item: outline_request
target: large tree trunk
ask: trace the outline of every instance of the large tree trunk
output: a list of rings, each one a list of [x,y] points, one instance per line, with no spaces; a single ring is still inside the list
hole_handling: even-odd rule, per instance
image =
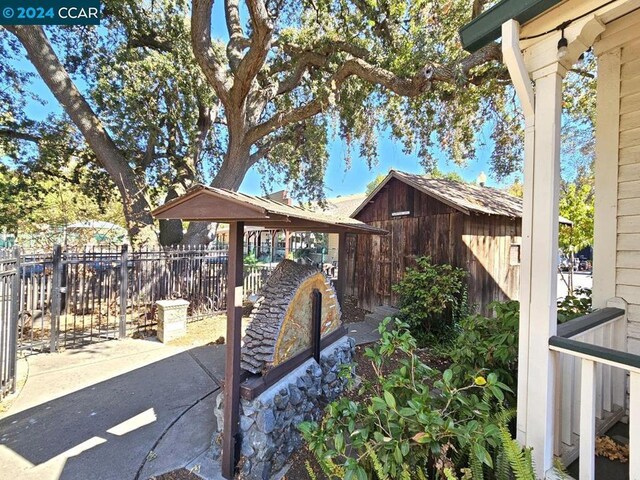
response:
[[[165,246],[176,245],[182,243],[184,237],[182,220],[176,219],[169,220],[159,220],[159,240],[161,245]],[[165,203],[181,195],[175,187],[171,187],[168,192],[165,198]]]
[[[250,153],[249,149],[242,145],[236,146],[232,136],[230,139],[228,150],[220,169],[211,184],[212,187],[223,188],[235,191],[238,190],[247,172],[251,166]],[[193,245],[197,245],[206,244],[214,240],[216,231],[216,225],[209,222],[191,222],[183,239],[183,243]]]
[[[51,91],[82,134],[103,168],[107,171],[120,192],[129,235],[133,245],[157,244],[157,236],[150,211],[150,206],[145,195],[144,181],[138,178],[107,132],[95,113],[73,82],[53,49],[41,26],[5,26],[5,28],[14,34],[26,49],[29,59]]]

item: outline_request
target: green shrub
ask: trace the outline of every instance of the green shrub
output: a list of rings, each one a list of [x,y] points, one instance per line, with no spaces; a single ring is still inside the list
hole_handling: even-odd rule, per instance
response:
[[[573,319],[587,314],[592,311],[592,290],[587,288],[580,287],[574,290],[574,295],[568,295],[562,300],[557,303],[558,308],[557,313],[558,323],[563,323]]]
[[[473,479],[496,478],[498,471],[510,471],[507,458],[503,453],[502,440],[508,420],[499,407],[509,387],[499,382],[495,373],[456,379],[452,370],[440,372],[423,363],[417,355],[416,342],[404,324],[398,323],[394,330],[388,331],[389,318],[378,328],[382,339],[372,348],[368,348],[365,354],[375,373],[373,381],[364,381],[358,393],[358,402],[345,397],[326,406],[324,417],[320,423],[306,422],[299,427],[324,472],[331,478],[358,479],[396,479],[455,478],[461,468],[467,467]],[[396,362],[401,358],[399,366],[391,370],[389,362]]]
[[[494,312],[494,317],[485,317],[481,315],[475,315],[469,316],[460,322],[460,333],[454,342],[450,352],[450,356],[454,363],[454,368],[460,369],[464,374],[473,374],[477,372],[488,371],[495,372],[502,383],[506,384],[514,392],[516,391],[517,377],[519,310],[519,302],[515,301],[493,302],[490,306]],[[513,397],[509,395],[509,403],[513,402]]]
[[[255,255],[253,253],[246,255],[244,258],[244,265],[247,266],[255,266],[258,264],[258,260]]]
[[[455,320],[466,314],[466,284],[465,280],[467,273],[462,269],[445,264],[437,265],[432,263],[430,257],[421,257],[416,260],[416,267],[407,269],[403,278],[400,282],[392,287],[394,292],[398,293],[401,316],[402,320],[408,324],[412,333],[422,345],[429,334],[439,335],[451,328]]]

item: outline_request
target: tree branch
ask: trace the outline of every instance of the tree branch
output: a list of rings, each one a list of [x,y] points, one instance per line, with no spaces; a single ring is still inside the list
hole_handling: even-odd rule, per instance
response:
[[[146,47],[160,52],[167,53],[171,52],[173,50],[174,46],[172,42],[159,40],[153,35],[141,35],[130,38],[128,42],[128,46],[134,48]]]
[[[342,64],[327,83],[330,87],[331,93],[323,98],[318,97],[299,107],[283,112],[279,112],[264,122],[252,128],[247,132],[246,141],[250,146],[278,129],[311,117],[321,112],[331,104],[334,100],[333,96],[338,93],[343,83],[351,76],[355,76],[372,84],[379,85],[396,94],[408,97],[415,97],[424,93],[430,89],[432,82],[441,82],[461,86],[467,83],[474,83],[474,77],[470,75],[472,69],[493,60],[501,60],[501,51],[498,44],[490,44],[465,58],[456,65],[452,66],[434,65],[426,65],[417,75],[407,78],[401,77],[385,69],[370,64],[359,58],[351,58]]]
[[[276,93],[279,95],[290,92],[297,87],[300,83],[304,74],[310,66],[321,67],[325,65],[327,61],[327,56],[311,51],[306,51],[297,58],[295,65],[291,74],[280,82],[279,83]]]
[[[44,139],[41,137],[33,134],[22,132],[12,129],[4,127],[0,127],[0,137],[2,137],[17,140],[24,140],[38,144]]]
[[[225,70],[215,57],[212,50],[211,35],[211,12],[213,4],[213,0],[192,0],[191,27],[191,38],[194,55],[204,74],[225,107],[229,105],[229,88],[227,84],[228,79]]]
[[[231,93],[237,103],[241,103],[245,100],[250,90],[252,84],[263,65],[271,47],[273,28],[266,9],[263,0],[247,0],[247,5],[253,29],[251,37],[251,42],[248,51],[239,63],[234,75],[234,82]]]
[[[246,49],[246,42],[240,20],[239,8],[239,4],[238,0],[225,0],[225,15],[228,33],[230,38],[227,47],[227,55],[232,71],[235,71],[242,57],[242,52],[245,47]]]
[[[264,144],[258,148],[255,152],[250,155],[249,160],[251,166],[255,165],[259,161],[267,156],[273,147],[274,145],[273,141],[269,141]]]

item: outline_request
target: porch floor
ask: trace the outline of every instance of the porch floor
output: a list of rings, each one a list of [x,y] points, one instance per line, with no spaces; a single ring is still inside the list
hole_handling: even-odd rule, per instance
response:
[[[596,456],[595,467],[595,478],[598,480],[629,480],[629,464],[618,461],[613,461],[601,456]],[[621,422],[618,422],[605,434],[618,443],[628,445],[629,441],[629,425]],[[579,460],[575,460],[567,469],[568,473],[575,479],[579,479]]]

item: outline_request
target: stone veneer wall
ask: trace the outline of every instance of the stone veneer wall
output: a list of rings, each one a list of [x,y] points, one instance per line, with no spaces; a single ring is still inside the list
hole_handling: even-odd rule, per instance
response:
[[[321,351],[320,366],[314,359],[310,359],[253,400],[241,400],[240,417],[240,428],[242,439],[239,478],[250,480],[267,480],[283,468],[291,454],[302,445],[303,440],[297,428],[300,422],[319,419],[324,404],[337,399],[344,391],[349,379],[339,375],[342,365],[351,363],[355,352],[355,342],[353,338],[344,337]],[[215,414],[217,419],[219,432],[223,429],[223,391],[217,396]],[[221,437],[220,433],[215,433],[212,443],[213,458],[219,457],[221,450],[220,443]],[[350,374],[355,375],[354,368]]]

